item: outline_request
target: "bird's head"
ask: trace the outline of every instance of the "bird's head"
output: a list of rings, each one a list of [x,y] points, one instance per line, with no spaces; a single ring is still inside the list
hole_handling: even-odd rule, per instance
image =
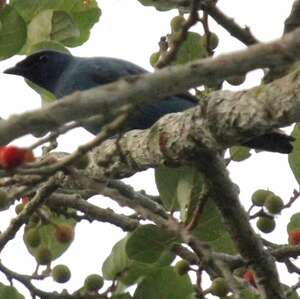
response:
[[[23,60],[17,63],[15,66],[5,70],[4,73],[9,74],[18,75],[23,77],[44,88],[52,92],[54,91],[56,83],[58,82],[60,76],[69,65],[73,58],[74,57],[69,54],[55,51],[48,50],[35,53],[27,57]]]

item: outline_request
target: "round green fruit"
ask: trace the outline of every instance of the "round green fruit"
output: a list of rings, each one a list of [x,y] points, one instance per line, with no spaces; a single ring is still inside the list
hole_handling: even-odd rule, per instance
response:
[[[258,229],[263,232],[265,233],[269,233],[273,231],[275,227],[276,224],[274,219],[273,218],[265,217],[259,217],[259,218],[256,224]]]
[[[276,214],[280,213],[284,206],[284,204],[281,198],[280,197],[273,194],[272,194],[267,197],[265,202],[264,205],[268,211],[272,214]]]
[[[245,82],[246,76],[244,75],[234,75],[236,76],[232,76],[226,79],[227,82],[232,85],[236,86],[240,85]]]
[[[25,242],[28,246],[33,247],[38,247],[41,242],[41,238],[38,229],[34,228],[31,228],[26,231],[24,236]]]
[[[92,274],[88,276],[87,276],[85,280],[84,285],[85,289],[92,292],[93,291],[97,291],[102,288],[103,284],[104,284],[104,280],[103,279],[100,275],[96,274]]]
[[[6,192],[2,190],[0,190],[0,211],[5,210],[8,208],[9,203],[9,199]]]
[[[38,248],[35,254],[35,257],[38,263],[38,264],[43,265],[47,265],[51,263],[52,259],[52,255],[49,249],[48,248],[43,246],[43,247]]]
[[[224,278],[220,277],[214,279],[210,288],[212,294],[215,296],[221,297],[225,297],[228,293],[230,291],[227,283]]]
[[[209,38],[209,48],[210,50],[214,50],[218,46],[219,42],[219,38],[218,38],[217,34],[213,33],[210,33]],[[208,46],[208,43],[207,45],[208,40],[207,35],[204,35],[202,38],[202,43],[205,49],[206,48],[207,50]]]
[[[256,206],[263,206],[268,196],[273,195],[273,192],[272,192],[268,190],[258,189],[252,195],[252,203]]]
[[[152,66],[154,67],[158,61],[160,56],[160,53],[158,52],[154,52],[150,57],[150,62],[151,66]]]
[[[179,31],[183,28],[182,27],[186,20],[185,19],[183,16],[175,16],[171,21],[171,23],[170,23],[172,31],[175,32]]]
[[[175,265],[175,270],[179,275],[183,275],[187,273],[189,271],[190,267],[190,265],[188,261],[186,260],[182,260],[178,261]]]
[[[69,281],[70,277],[71,277],[71,273],[69,269],[66,265],[60,264],[61,265],[57,265],[53,268],[51,273],[53,280],[59,283],[64,283],[68,281]]]

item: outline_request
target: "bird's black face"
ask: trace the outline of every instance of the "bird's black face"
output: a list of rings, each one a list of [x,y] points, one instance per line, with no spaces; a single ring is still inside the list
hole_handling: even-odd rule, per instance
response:
[[[48,90],[53,92],[56,84],[60,76],[66,68],[72,59],[71,55],[59,52],[53,51],[42,51],[31,55],[26,58],[15,65],[15,66],[4,71],[4,73],[8,74],[19,75]]]

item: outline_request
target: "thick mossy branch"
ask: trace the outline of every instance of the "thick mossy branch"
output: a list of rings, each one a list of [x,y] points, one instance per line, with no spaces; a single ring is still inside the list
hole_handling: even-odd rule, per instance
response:
[[[244,209],[240,203],[237,191],[234,184],[230,180],[226,167],[222,158],[208,151],[200,162],[199,160],[198,166],[202,172],[207,178],[212,186],[212,197],[221,212],[226,227],[243,259],[248,263],[255,272],[258,289],[262,298],[275,299],[281,299],[285,298],[283,291],[280,284],[278,275],[273,258],[270,253],[265,250],[261,241],[251,227],[249,223],[248,216]]]
[[[182,113],[170,114],[162,118],[150,129],[142,131],[137,130],[126,133],[118,141],[110,139],[106,141],[91,153],[90,157],[94,165],[86,170],[90,176],[99,178],[123,178],[142,170],[163,164],[168,165],[176,165],[192,163],[196,160],[201,160],[201,152],[209,149],[217,152],[234,145],[241,144],[256,136],[262,135],[269,132],[273,129],[289,125],[300,120],[300,75],[296,72],[266,85],[262,85],[247,91],[239,92],[220,91],[212,94],[195,108],[186,111]]]

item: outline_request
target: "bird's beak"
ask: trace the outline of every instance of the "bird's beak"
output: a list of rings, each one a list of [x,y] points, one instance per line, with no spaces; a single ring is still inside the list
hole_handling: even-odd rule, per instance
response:
[[[20,75],[22,74],[21,69],[16,66],[9,68],[4,71],[3,73],[7,74]]]

